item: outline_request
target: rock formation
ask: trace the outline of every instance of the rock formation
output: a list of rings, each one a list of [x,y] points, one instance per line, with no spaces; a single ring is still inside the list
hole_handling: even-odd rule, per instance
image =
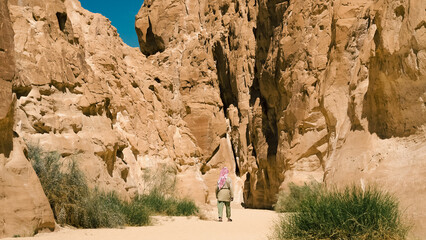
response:
[[[426,121],[425,100],[426,87],[425,74],[425,3],[421,1],[373,1],[369,0],[351,1],[192,1],[180,2],[154,0],[145,2],[135,20],[141,51],[151,59],[168,59],[160,65],[172,66],[180,80],[181,93],[188,99],[184,104],[201,103],[205,95],[199,95],[200,85],[219,93],[221,99],[216,102],[219,113],[209,118],[223,114],[229,123],[230,139],[236,159],[237,175],[245,178],[244,199],[246,206],[268,208],[274,203],[276,193],[290,182],[300,183],[312,180],[323,181],[330,185],[343,185],[348,183],[379,184],[396,193],[409,214],[414,214],[424,232],[424,209],[418,199],[425,196],[424,179],[424,125]],[[193,132],[197,131],[198,121],[192,121],[190,113],[188,125]],[[203,163],[209,167],[211,152],[204,151]],[[211,104],[205,103],[198,108],[208,109]],[[210,137],[211,146],[218,145]],[[201,118],[202,114],[197,113],[195,118]],[[198,142],[206,141],[198,136]]]
[[[37,144],[47,151],[56,151],[60,153],[63,161],[74,158],[85,173],[89,184],[107,190],[113,190],[119,193],[124,199],[146,190],[146,175],[152,176],[147,181],[155,181],[154,169],[166,169],[177,178],[177,191],[183,196],[188,196],[201,203],[205,202],[209,193],[201,173],[199,159],[201,150],[182,116],[186,109],[182,104],[181,95],[171,76],[154,67],[138,49],[129,47],[123,43],[109,20],[99,14],[93,14],[81,8],[79,1],[52,1],[12,0],[8,2],[14,35],[14,54],[16,61],[16,68],[8,79],[10,96],[14,92],[17,98],[14,110],[14,121],[10,121],[9,133],[15,132],[15,139],[19,140],[20,145]],[[27,227],[32,228],[33,224],[29,223],[18,230],[7,224],[2,236],[30,234],[21,230]],[[32,212],[34,221],[47,216],[43,211]],[[3,186],[16,186],[10,183],[14,177],[5,177],[2,181]],[[11,216],[5,221],[22,223],[17,216]],[[16,201],[16,209],[28,207]],[[2,166],[7,166],[9,159],[2,160]],[[21,154],[23,150],[19,147],[16,154]],[[23,160],[11,158],[14,162]],[[14,74],[13,84],[9,84]]]
[[[17,78],[12,87],[18,97],[15,116],[15,132],[28,143],[41,145],[46,151],[58,151],[64,159],[74,158],[85,172],[90,183],[105,189],[118,191],[123,197],[128,197],[144,190],[143,176],[146,169],[169,166],[173,174],[185,172],[185,179],[177,182],[184,185],[190,182],[196,190],[192,195],[204,203],[207,194],[204,182],[199,180],[198,158],[200,151],[194,136],[181,116],[183,109],[180,94],[171,76],[154,67],[138,49],[132,48],[124,44],[109,20],[99,14],[94,14],[82,9],[78,1],[10,1],[11,16],[15,33],[15,50],[17,70]]]
[[[0,32],[2,33],[0,37],[0,238],[14,235],[25,236],[30,236],[45,229],[54,230],[55,224],[52,211],[35,172],[26,158],[22,149],[21,142],[18,138],[13,139],[14,107],[14,97],[12,97],[12,83],[15,73],[14,48],[14,34],[7,4],[7,1],[0,1]]]
[[[12,133],[13,122],[12,85],[12,80],[15,73],[14,48],[14,44],[13,37],[14,35],[7,5],[7,1],[2,1],[0,4],[0,20],[2,24],[0,24],[0,31],[2,34],[0,37],[0,140],[0,154],[4,154],[7,158],[13,148]]]
[[[52,210],[38,178],[30,163],[26,158],[24,154],[21,140],[15,139],[13,144],[14,149],[10,154],[9,159],[0,154],[0,238],[4,237],[21,236],[31,236],[37,233],[45,230],[50,231],[55,229],[55,222]]]
[[[248,207],[271,208],[275,201],[277,192],[291,182],[301,183],[314,180],[340,186],[350,183],[363,184],[378,184],[398,195],[404,207],[417,224],[415,231],[419,236],[426,231],[426,210],[420,199],[426,198],[424,160],[425,155],[426,89],[426,44],[425,3],[420,0],[295,1],[277,0],[222,0],[218,1],[190,0],[183,1],[145,0],[136,18],[136,29],[141,49],[130,48],[121,41],[116,30],[105,17],[85,11],[77,0],[8,0],[12,27],[1,26],[0,51],[0,96],[0,136],[9,140],[0,142],[0,150],[7,158],[12,149],[13,128],[18,147],[11,153],[20,154],[22,141],[40,145],[46,150],[59,152],[64,160],[76,159],[92,185],[119,192],[122,197],[128,197],[146,190],[145,175],[153,169],[166,168],[177,177],[177,191],[202,203],[214,201],[214,187],[221,167],[226,166],[232,170],[237,191],[236,198]],[[5,4],[0,2],[0,20],[7,19],[9,14]],[[16,95],[16,104],[12,100],[12,90]]]
[[[200,149],[203,179],[208,183],[209,192],[213,192],[219,171],[221,166],[227,165],[239,176],[244,176],[248,169],[248,141],[247,137],[250,108],[249,102],[250,98],[249,88],[252,84],[254,78],[255,40],[253,33],[255,26],[256,9],[253,1],[245,3],[221,1],[191,1],[181,2],[153,1],[145,1],[136,18],[136,31],[138,35],[141,50],[155,66],[172,76],[182,99],[184,120],[194,136]]]

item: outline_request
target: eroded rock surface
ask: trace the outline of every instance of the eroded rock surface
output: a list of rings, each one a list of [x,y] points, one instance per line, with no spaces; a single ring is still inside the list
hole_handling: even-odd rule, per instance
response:
[[[81,8],[79,1],[12,1],[8,5],[15,35],[14,53],[16,61],[16,73],[13,82],[13,91],[17,97],[14,112],[13,128],[16,138],[26,143],[40,145],[45,151],[58,151],[64,160],[75,159],[86,175],[89,184],[108,191],[113,190],[125,198],[144,192],[149,184],[145,181],[155,181],[157,176],[151,174],[158,169],[168,169],[167,174],[177,175],[177,192],[186,197],[190,197],[201,203],[205,202],[208,194],[207,187],[201,177],[199,158],[201,151],[181,115],[182,107],[179,93],[169,76],[154,67],[138,49],[129,47],[123,43],[109,20],[98,14],[93,14]],[[22,231],[33,226],[28,222],[19,229],[7,224],[4,233],[9,236],[35,233]],[[41,211],[28,213],[35,221],[47,216]],[[8,216],[7,222],[19,222],[21,214]],[[9,186],[13,176],[5,179],[4,186]],[[197,191],[187,191],[188,186]],[[22,207],[18,200],[15,207]]]
[[[5,158],[4,155],[0,155],[0,238],[16,236],[24,237],[33,235],[44,230],[51,231],[55,230],[55,222],[53,214],[47,198],[43,190],[39,180],[29,161],[25,157],[22,144],[19,139],[15,139],[13,144],[15,149],[10,153],[10,158]]]
[[[268,208],[276,201],[275,196],[279,189],[285,189],[289,182],[301,183],[313,180],[340,185],[363,180],[363,184],[378,183],[395,192],[401,199],[408,212],[415,214],[421,228],[425,230],[423,211],[416,199],[425,191],[423,185],[417,183],[425,168],[417,156],[424,156],[423,126],[426,122],[425,99],[426,88],[425,65],[425,2],[416,0],[396,1],[383,0],[379,1],[362,0],[358,1],[192,1],[179,2],[163,0],[145,1],[136,19],[136,27],[142,52],[153,62],[163,60],[159,66],[174,70],[185,104],[190,107],[196,102],[199,109],[210,109],[212,104],[217,106],[214,116],[225,116],[228,125],[230,140],[236,160],[236,174],[245,179],[244,198],[246,206]],[[216,118],[202,115],[198,110],[195,119],[190,114],[184,119],[202,145],[207,140],[200,133],[200,125]],[[370,158],[378,167],[368,173],[356,171],[358,164],[367,167],[366,158]],[[207,95],[198,93],[200,88],[221,96],[210,103],[202,102]],[[204,167],[209,167],[211,150],[204,148]],[[391,187],[401,184],[401,175],[408,190]],[[365,154],[360,147],[367,142],[369,150]],[[347,150],[352,148],[358,149],[350,158]],[[216,146],[214,133],[208,146]],[[375,146],[388,146],[374,151]],[[209,132],[218,129],[211,125]],[[385,169],[391,166],[394,174]],[[354,135],[358,141],[350,141]],[[340,176],[347,176],[344,182]]]
[[[109,20],[99,14],[93,14],[83,9],[78,1],[50,1],[10,1],[11,16],[15,33],[15,50],[17,70],[17,79],[13,84],[14,92],[18,95],[15,130],[20,137],[29,143],[39,145],[47,151],[58,151],[64,159],[70,158],[75,159],[86,174],[90,183],[105,189],[118,191],[122,197],[129,197],[144,190],[144,174],[146,169],[169,167],[173,175],[188,171],[194,173],[187,177],[182,184],[193,183],[200,191],[191,195],[198,196],[203,203],[207,192],[203,182],[197,180],[197,172],[200,173],[198,159],[201,153],[194,136],[181,116],[183,109],[179,93],[170,76],[155,68],[138,49],[132,48],[124,44]]]
[[[9,7],[14,33],[14,50],[16,70],[0,81],[11,82],[17,98],[14,111],[14,130],[18,138],[61,153],[64,159],[74,158],[78,161],[92,185],[119,192],[124,198],[146,190],[145,173],[154,169],[169,169],[169,173],[176,175],[178,192],[204,203],[214,201],[214,190],[220,167],[230,167],[236,187],[236,199],[249,207],[270,208],[275,203],[277,192],[291,182],[301,183],[314,180],[333,185],[377,183],[397,194],[409,214],[417,224],[415,231],[419,236],[426,231],[424,208],[419,199],[424,198],[425,165],[423,160],[425,152],[424,125],[426,121],[426,47],[425,2],[418,0],[296,1],[276,0],[188,1],[146,0],[136,17],[136,29],[141,49],[131,48],[124,44],[107,18],[82,9],[78,0],[9,0]],[[5,112],[1,104],[0,115]]]
[[[7,4],[7,1],[2,1],[0,4],[0,26],[0,32],[2,33],[0,37],[0,140],[0,154],[3,154],[8,157],[13,148],[12,133],[13,123],[12,84],[12,80],[15,74],[14,47],[14,43],[13,38],[14,34]]]
[[[255,51],[256,43],[254,34],[257,12],[254,1],[241,2],[235,1],[190,1],[180,2],[156,1],[146,1],[142,7],[136,18],[136,26],[141,50],[156,67],[173,77],[173,81],[181,97],[184,111],[183,118],[191,132],[195,136],[196,142],[200,149],[203,177],[208,184],[210,194],[214,189],[220,167],[228,166],[236,173],[236,177],[244,176],[248,169],[248,128],[250,109],[250,99],[249,88],[252,84],[254,77]],[[210,195],[213,200],[215,195]],[[236,178],[236,182],[241,181]]]
[[[14,40],[14,34],[8,8],[7,1],[0,1],[0,67],[0,238],[5,237],[10,237],[15,235],[24,236],[30,236],[45,229],[53,230],[56,226],[50,206],[35,172],[25,156],[19,139],[13,139],[14,111],[14,98],[12,94],[12,81],[15,75]]]

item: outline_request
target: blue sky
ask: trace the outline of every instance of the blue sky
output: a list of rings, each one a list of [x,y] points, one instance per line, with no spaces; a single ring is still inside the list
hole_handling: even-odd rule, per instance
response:
[[[95,0],[80,0],[82,7],[92,12],[99,13],[105,16],[111,21],[113,26],[117,28],[118,32],[125,43],[133,47],[139,47],[138,41],[134,26],[135,22],[135,17],[141,7],[143,3],[143,0],[101,0],[103,1]]]

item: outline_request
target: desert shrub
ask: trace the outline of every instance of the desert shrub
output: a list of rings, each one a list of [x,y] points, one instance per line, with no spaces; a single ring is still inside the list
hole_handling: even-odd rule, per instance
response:
[[[153,214],[161,214],[166,215],[167,210],[172,206],[171,201],[167,198],[166,198],[164,194],[160,194],[160,193],[156,191],[153,191],[147,194],[137,196],[134,200],[135,201],[142,205],[146,206],[146,208],[150,210]]]
[[[69,224],[78,227],[84,227],[85,212],[81,204],[89,194],[89,189],[85,180],[83,173],[79,170],[75,161],[71,161],[64,169],[60,159],[60,155],[55,152],[43,152],[39,146],[33,145],[28,145],[28,156],[32,164],[35,171],[39,178],[44,191],[49,201],[55,217],[60,224]]]
[[[174,216],[188,216],[197,214],[199,210],[195,203],[191,200],[185,199],[180,199],[173,196],[168,196],[157,191],[153,191],[148,194],[140,195],[133,200],[146,207],[152,214]]]
[[[126,225],[126,215],[123,210],[125,203],[118,196],[115,192],[104,192],[97,189],[94,189],[88,197],[82,202],[84,210],[84,221],[81,227],[88,228],[101,228],[105,227],[114,228]]]
[[[176,198],[173,194],[176,181],[175,174],[170,174],[171,169],[162,170],[153,174],[151,172],[145,176],[150,190],[149,192],[137,196],[130,201],[124,201],[114,192],[104,192],[98,189],[90,189],[83,174],[75,161],[71,161],[64,166],[60,159],[60,155],[55,152],[43,152],[39,146],[28,144],[28,156],[40,180],[42,186],[58,223],[71,225],[77,227],[85,228],[118,227],[126,225],[135,226],[140,226],[150,224],[150,215],[155,214],[170,215],[179,216],[184,215],[186,216],[198,213],[198,208],[192,200],[182,199]]]
[[[132,200],[132,201],[124,203],[122,210],[126,218],[126,221],[127,225],[132,226],[140,226],[149,225],[151,221],[150,220],[151,211],[139,201],[137,201],[137,197]]]
[[[319,195],[320,191],[324,190],[323,189],[323,185],[315,181],[313,181],[300,186],[290,182],[288,191],[280,191],[278,195],[278,199],[276,204],[274,206],[275,211],[280,212],[295,212],[298,208],[303,199],[309,197],[314,198]]]
[[[180,199],[175,196],[176,178],[176,169],[169,166],[165,166],[155,171],[149,170],[145,170],[143,177],[145,185],[145,189],[149,189],[144,194],[137,196],[134,200],[147,208],[152,214],[156,214],[174,216],[188,216],[197,214],[199,210],[195,203],[191,200],[187,199]]]
[[[188,199],[179,199],[177,203],[176,211],[174,215],[181,216],[187,216],[194,215],[200,212],[199,211],[199,210],[195,203],[192,200]]]
[[[64,166],[60,161],[60,155],[55,152],[43,152],[39,146],[28,144],[28,156],[39,178],[45,193],[48,199],[56,219],[59,224],[66,224],[83,228],[118,227],[125,225],[145,225],[148,223],[149,215],[147,210],[143,207],[138,207],[121,200],[115,192],[104,192],[97,189],[90,190],[86,181],[84,175],[78,167],[76,161],[71,161],[68,165]]]
[[[309,194],[302,200],[297,208],[297,212],[284,218],[277,224],[275,234],[276,239],[312,239],[371,240],[390,240],[405,239],[407,234],[408,229],[401,219],[401,215],[397,199],[390,194],[381,191],[374,187],[369,188],[364,191],[356,187],[348,187],[341,191],[320,191],[317,195]]]
[[[170,196],[175,193],[176,181],[176,169],[170,166],[163,166],[156,170],[148,169],[144,170],[143,177],[144,186],[145,192],[142,194],[146,195],[151,193]]]

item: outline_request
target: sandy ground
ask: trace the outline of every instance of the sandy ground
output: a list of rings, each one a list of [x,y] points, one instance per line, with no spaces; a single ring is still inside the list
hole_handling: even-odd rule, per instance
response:
[[[251,240],[267,240],[272,231],[274,223],[279,217],[275,212],[267,210],[258,210],[238,208],[234,206],[232,210],[232,216],[233,222],[219,222],[216,220],[201,220],[197,217],[154,217],[156,222],[154,226],[134,227],[127,227],[123,229],[75,229],[63,228],[57,232],[49,233],[42,233],[30,238],[23,238],[26,240],[32,239],[37,240],[51,240],[55,239],[64,240],[72,240],[76,239],[81,240],[114,240],[121,239],[130,240],[135,239],[158,240],[170,239],[185,240],[234,240],[238,239]],[[215,209],[211,208],[207,213],[210,218],[217,216]],[[12,240],[18,238],[8,238]]]

